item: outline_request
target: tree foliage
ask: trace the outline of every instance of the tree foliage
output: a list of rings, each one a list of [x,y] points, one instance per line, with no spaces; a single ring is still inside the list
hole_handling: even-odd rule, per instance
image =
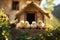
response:
[[[46,3],[44,5],[45,10],[50,14],[52,14],[50,15],[51,16],[52,20],[46,19],[47,27],[48,25],[53,25],[54,27],[59,26],[59,22],[58,19],[53,15],[52,11],[54,11],[54,0],[46,0]],[[52,16],[51,15],[52,15]]]
[[[9,37],[10,31],[9,27],[10,28],[8,21],[8,16],[4,13],[3,9],[0,9],[0,39],[3,40]]]
[[[54,0],[46,0],[46,4],[45,2],[44,7],[47,11],[53,11],[54,9]]]

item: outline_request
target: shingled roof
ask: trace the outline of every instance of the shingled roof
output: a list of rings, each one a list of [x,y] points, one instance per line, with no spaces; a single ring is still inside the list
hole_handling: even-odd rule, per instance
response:
[[[33,2],[30,3],[23,8],[16,16],[18,16],[22,11],[26,10],[27,7],[32,6],[33,6],[38,9],[40,13],[41,13],[49,18],[50,18],[49,13],[47,13],[47,11],[42,8],[37,4]]]

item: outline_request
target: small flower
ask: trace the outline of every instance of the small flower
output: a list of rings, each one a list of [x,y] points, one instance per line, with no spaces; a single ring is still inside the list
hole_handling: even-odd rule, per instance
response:
[[[4,35],[6,31],[4,31],[3,30],[2,35]]]
[[[54,27],[51,25],[50,25],[46,27],[46,31],[53,30],[54,30]]]
[[[15,23],[15,20],[11,20],[13,21],[10,21],[10,25],[11,24]]]
[[[2,27],[1,25],[0,28]]]

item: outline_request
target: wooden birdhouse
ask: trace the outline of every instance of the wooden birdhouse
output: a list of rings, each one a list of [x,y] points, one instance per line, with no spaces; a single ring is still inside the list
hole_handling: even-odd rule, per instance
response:
[[[0,1],[0,5],[1,3],[0,7],[3,8],[4,8],[5,13],[8,15],[9,15],[9,21],[13,20],[18,19],[18,21],[19,23],[22,19],[24,22],[27,21],[29,22],[29,24],[33,24],[32,23],[34,20],[37,24],[38,20],[41,20],[44,24],[45,22],[45,16],[47,16],[49,18],[50,17],[48,13],[43,9],[40,7],[41,1],[43,0],[2,0],[4,1]]]

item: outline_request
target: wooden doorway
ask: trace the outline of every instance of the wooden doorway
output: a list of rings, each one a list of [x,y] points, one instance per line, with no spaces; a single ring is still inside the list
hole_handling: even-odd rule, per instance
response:
[[[30,25],[32,22],[33,21],[35,21],[35,13],[28,13],[26,14],[27,18],[26,18],[28,22],[29,20]]]

